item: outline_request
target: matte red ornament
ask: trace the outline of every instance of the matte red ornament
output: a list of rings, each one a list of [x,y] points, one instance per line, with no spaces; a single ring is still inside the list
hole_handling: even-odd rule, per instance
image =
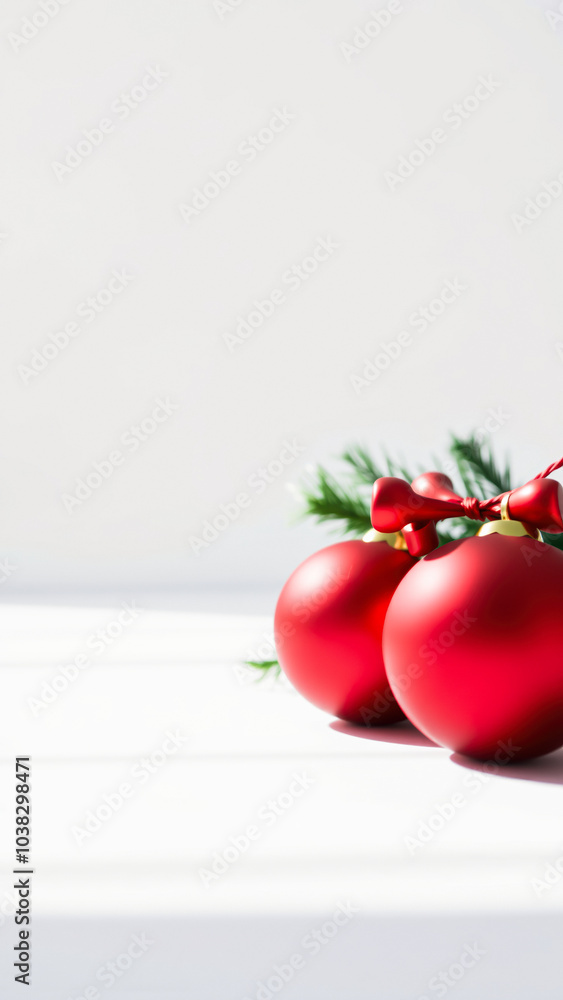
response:
[[[407,552],[393,548],[387,541],[353,541],[338,543],[323,549],[308,558],[296,569],[283,588],[277,604],[274,623],[276,647],[280,664],[290,681],[302,695],[318,707],[335,716],[356,723],[387,725],[405,718],[390,691],[384,667],[381,642],[385,613],[397,585],[416,563]]]
[[[405,714],[427,737],[461,754],[501,763],[542,755],[563,746],[563,552],[531,537],[491,533],[445,544],[422,559],[399,585],[388,607],[383,636],[383,652],[390,685]],[[496,522],[503,526],[514,522]]]

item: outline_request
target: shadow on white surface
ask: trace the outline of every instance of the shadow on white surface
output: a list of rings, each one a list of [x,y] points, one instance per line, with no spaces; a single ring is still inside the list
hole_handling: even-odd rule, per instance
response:
[[[563,748],[543,757],[519,763],[515,762],[501,766],[495,766],[494,773],[497,777],[510,778],[544,783],[563,784]],[[454,752],[450,758],[453,763],[467,769],[491,774],[491,765],[486,762],[480,762]]]
[[[369,728],[352,724],[341,720],[331,722],[329,728],[348,736],[385,743],[439,749],[444,749],[423,735],[408,720],[392,726]],[[502,766],[494,765],[494,774],[500,777],[555,784],[563,784],[563,748],[543,757],[527,761],[510,763]],[[491,765],[454,752],[449,758],[453,763],[463,768],[489,774],[491,773]]]
[[[423,735],[408,721],[401,722],[391,726],[370,728],[357,725],[340,720],[336,720],[329,725],[331,729],[349,736],[386,743],[402,745],[443,749]]]

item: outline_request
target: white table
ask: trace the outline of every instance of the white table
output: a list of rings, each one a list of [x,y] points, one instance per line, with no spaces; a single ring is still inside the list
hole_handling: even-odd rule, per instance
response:
[[[25,995],[49,1000],[112,995],[149,1000],[166,997],[188,1000],[266,1000],[281,993],[285,1000],[413,1000],[455,992],[456,1000],[561,1000],[563,880],[554,867],[563,854],[563,753],[491,775],[429,745],[407,726],[365,733],[334,722],[298,697],[285,681],[255,683],[235,664],[269,632],[274,595],[135,595],[144,609],[100,655],[91,649],[93,633],[115,621],[125,594],[4,604],[1,609],[2,759],[0,774],[1,842],[1,997],[24,996],[11,971],[16,931],[10,911],[13,858],[14,755],[30,754],[33,768],[33,985]],[[50,705],[33,715],[28,700],[81,652],[91,661]],[[258,832],[227,854],[226,871],[212,878],[201,875],[250,825]],[[101,827],[87,837],[72,831],[103,805]],[[418,847],[419,823],[442,826]],[[533,886],[553,864],[552,887]],[[131,791],[117,810],[116,790],[125,783]],[[453,801],[447,821],[440,821],[437,807]],[[141,761],[154,755],[151,774]],[[175,743],[166,742],[169,731],[180,733]],[[311,934],[326,925],[316,943]],[[119,957],[115,974],[107,965]]]

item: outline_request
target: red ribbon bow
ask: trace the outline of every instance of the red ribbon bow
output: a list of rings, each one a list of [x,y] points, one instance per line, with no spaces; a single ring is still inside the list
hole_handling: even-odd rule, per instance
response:
[[[563,487],[555,480],[545,478],[563,464],[563,457],[523,486],[483,501],[471,497],[463,498],[454,492],[451,480],[441,473],[426,473],[414,480],[411,487],[405,480],[392,477],[383,477],[375,481],[372,494],[371,523],[376,530],[388,533],[403,530],[411,555],[424,555],[437,546],[435,521],[462,516],[481,521],[505,518],[524,522],[533,527],[551,533],[563,533]]]

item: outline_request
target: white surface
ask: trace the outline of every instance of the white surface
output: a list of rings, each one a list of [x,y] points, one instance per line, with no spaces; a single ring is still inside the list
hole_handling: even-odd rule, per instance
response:
[[[312,527],[286,531],[295,506],[284,485],[300,479],[305,464],[327,459],[356,439],[424,464],[446,444],[448,432],[484,428],[492,409],[504,416],[487,424],[497,451],[512,453],[517,478],[527,479],[561,455],[561,436],[553,408],[561,393],[561,197],[520,234],[510,219],[563,168],[562,97],[563,90],[562,25],[551,26],[542,9],[557,10],[557,0],[402,0],[402,12],[348,63],[341,49],[384,0],[243,0],[221,18],[211,0],[73,0],[15,52],[9,39],[40,1],[3,0],[0,11],[3,158],[0,255],[2,354],[0,394],[6,426],[0,466],[0,547],[19,567],[10,584],[22,593],[30,587],[268,582],[277,586],[322,537]],[[169,395],[179,409],[72,516],[60,498],[119,446],[123,432],[149,414],[158,395]],[[37,378],[24,385],[17,369],[75,316],[79,303],[105,286],[114,267],[128,269],[135,279]],[[178,207],[234,156],[243,138],[262,129],[280,105],[296,116],[190,226],[181,219]],[[315,246],[318,236],[332,236],[340,248],[231,355],[222,338]],[[410,317],[456,275],[468,288],[431,327],[413,334],[413,343],[371,387],[356,395],[349,380],[407,325]],[[448,108],[472,94],[481,74],[503,84],[400,188],[391,192],[384,176],[441,122]],[[170,76],[113,131],[70,175],[58,182],[52,167],[155,64]],[[187,540],[245,489],[253,501],[215,543],[195,558]],[[248,478],[277,457],[286,437],[300,442],[304,453],[260,494],[248,488]]]
[[[349,731],[305,703],[287,684],[254,683],[237,671],[238,660],[268,633],[270,618],[205,610],[190,611],[190,595],[145,596],[143,614],[46,709],[34,718],[27,702],[84,648],[95,631],[115,619],[120,599],[83,605],[4,605],[0,613],[2,762],[0,772],[2,888],[9,890],[12,849],[13,755],[33,756],[34,984],[29,994],[44,1000],[76,998],[96,980],[96,970],[124,950],[134,933],[146,933],[155,943],[112,988],[113,994],[143,1000],[167,997],[206,1000],[255,998],[260,984],[296,951],[312,928],[320,927],[341,903],[351,902],[358,912],[284,988],[283,995],[294,1000],[401,1000],[428,995],[428,982],[475,942],[487,953],[455,986],[456,996],[476,1000],[553,1000],[560,997],[560,930],[563,906],[563,880],[538,896],[531,883],[563,854],[561,827],[562,754],[488,776],[424,742],[406,725],[379,732]],[[70,831],[124,781],[131,781],[135,794],[80,847]],[[262,836],[208,888],[199,873],[250,824],[258,824]],[[466,802],[440,832],[412,855],[405,840],[444,803],[461,791]],[[169,729],[188,739],[143,786],[131,778],[132,769],[162,744]],[[289,788],[294,773],[303,773],[314,782],[270,827],[259,810]],[[20,996],[10,984],[10,951],[16,931],[10,915],[0,928],[2,997]]]

